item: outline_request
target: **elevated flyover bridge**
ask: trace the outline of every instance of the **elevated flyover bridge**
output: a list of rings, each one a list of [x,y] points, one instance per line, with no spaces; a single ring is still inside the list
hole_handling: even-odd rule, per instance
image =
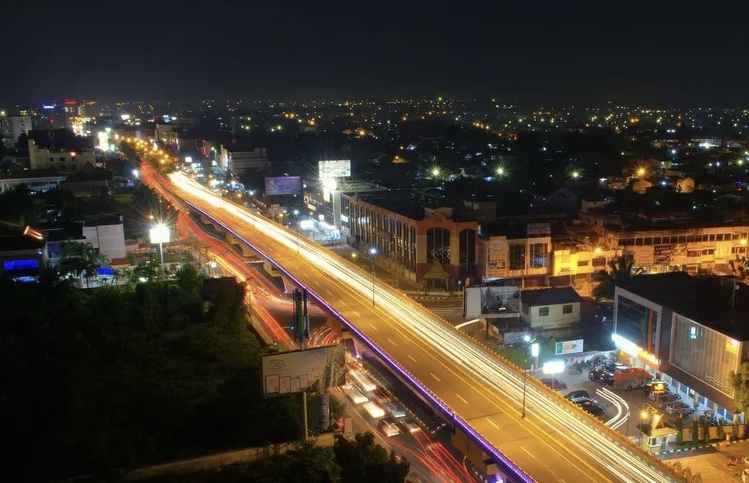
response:
[[[331,314],[347,326],[354,336],[371,348],[403,379],[444,414],[457,430],[456,445],[477,465],[476,455],[492,460],[504,481],[575,482],[668,482],[682,480],[658,460],[641,452],[622,437],[567,403],[532,378],[527,381],[526,418],[520,416],[524,381],[522,372],[476,344],[438,317],[396,290],[372,280],[371,275],[331,252],[298,236],[294,232],[215,195],[181,173],[170,175],[171,184],[151,171],[143,177],[147,183],[158,184],[216,221],[264,257],[274,262],[285,277],[304,288]]]

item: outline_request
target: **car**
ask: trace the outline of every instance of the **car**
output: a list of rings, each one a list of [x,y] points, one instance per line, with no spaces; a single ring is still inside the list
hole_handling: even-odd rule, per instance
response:
[[[677,415],[686,416],[690,415],[694,413],[694,409],[690,407],[677,407],[670,410],[667,409],[667,412],[672,415]]]
[[[563,381],[556,378],[544,378],[540,380],[543,384],[555,390],[567,390],[567,384]]]
[[[390,418],[384,418],[379,421],[378,426],[381,431],[388,437],[396,436],[400,434],[400,430],[394,420]]]
[[[422,430],[420,426],[416,424],[413,420],[409,419],[405,419],[405,420],[400,421],[400,424],[404,430],[408,433],[412,433],[411,434],[419,432]]]
[[[572,400],[573,403],[577,405],[582,409],[590,414],[597,416],[603,413],[603,409],[595,400],[588,398],[577,398]]]
[[[659,403],[660,404],[666,404],[677,401],[681,401],[681,397],[677,394],[671,393],[667,393],[659,395],[655,395],[651,393],[649,397],[650,399]]]
[[[406,417],[406,411],[404,407],[400,404],[392,402],[385,403],[385,408],[390,415],[395,418],[401,418]]]
[[[576,390],[568,393],[565,397],[565,398],[570,400],[578,398],[588,398],[590,397],[589,393],[585,390]]]
[[[693,411],[693,408],[689,404],[679,401],[666,405],[666,411],[670,414],[681,413],[683,414],[688,411]]]

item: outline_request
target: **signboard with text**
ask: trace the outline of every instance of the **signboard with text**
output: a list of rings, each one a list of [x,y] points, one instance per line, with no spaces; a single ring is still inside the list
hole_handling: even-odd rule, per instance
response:
[[[543,237],[547,237],[551,235],[551,223],[527,223],[527,236],[530,238]]]
[[[318,162],[319,172],[319,179],[334,178],[343,178],[351,176],[351,160],[322,160]]]
[[[265,177],[265,194],[269,196],[286,195],[298,195],[302,193],[302,184],[301,177],[295,176],[297,177]]]
[[[346,375],[344,348],[343,343],[338,345],[312,349],[303,351],[282,352],[265,355],[261,357],[263,396],[269,397],[302,392],[310,388],[319,391],[324,391],[329,388],[344,385]]]
[[[555,347],[555,355],[563,355],[579,353],[583,352],[583,338],[578,340],[564,341],[556,342]]]

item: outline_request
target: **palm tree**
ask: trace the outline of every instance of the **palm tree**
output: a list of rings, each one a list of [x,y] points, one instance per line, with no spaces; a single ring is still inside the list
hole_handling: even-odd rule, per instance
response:
[[[90,278],[96,276],[98,269],[108,263],[107,258],[96,250],[91,243],[87,242],[84,243],[68,239],[60,244],[60,258],[59,267],[60,275],[64,277],[74,277],[76,278],[85,277],[87,287]]]
[[[597,300],[604,299],[610,299],[614,298],[615,286],[625,287],[629,285],[633,277],[640,275],[643,271],[642,267],[634,268],[634,257],[623,255],[609,262],[610,273],[603,270],[598,273],[600,280],[599,285],[594,289],[593,293]]]

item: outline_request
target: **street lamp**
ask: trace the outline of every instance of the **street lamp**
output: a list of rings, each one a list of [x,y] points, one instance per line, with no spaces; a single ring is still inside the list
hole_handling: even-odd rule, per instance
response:
[[[526,344],[526,355],[527,353],[527,347],[530,346],[531,357],[537,358],[539,354],[540,348],[538,343],[534,342],[535,339],[527,334],[523,336],[523,339]],[[526,414],[526,398],[527,376],[530,368],[526,367],[523,370],[524,374],[523,381],[523,389],[522,410],[521,419],[524,419]],[[526,361],[528,366],[531,361]]]
[[[436,167],[432,169],[432,173],[434,180],[434,185],[436,189],[437,187],[437,182],[440,172],[439,168],[436,168]]]
[[[496,168],[497,179],[498,178],[500,178],[504,176],[505,175],[505,171],[504,167],[500,166]]]
[[[372,302],[373,308],[375,305],[375,257],[377,254],[377,249],[373,247],[371,247],[369,251],[371,256],[372,272]]]
[[[296,238],[296,242],[297,254],[299,254],[300,247],[299,246],[300,242],[299,235],[299,218],[298,220],[299,210],[294,208],[293,213],[296,219],[295,224]]]
[[[215,275],[215,270],[217,267],[217,263],[215,260],[211,260],[209,264],[210,270],[210,275],[212,279]]]
[[[169,227],[161,223],[152,227],[149,232],[150,238],[152,244],[159,243],[161,265],[162,279],[165,275],[164,261],[163,250],[163,243],[170,243],[170,232]]]

